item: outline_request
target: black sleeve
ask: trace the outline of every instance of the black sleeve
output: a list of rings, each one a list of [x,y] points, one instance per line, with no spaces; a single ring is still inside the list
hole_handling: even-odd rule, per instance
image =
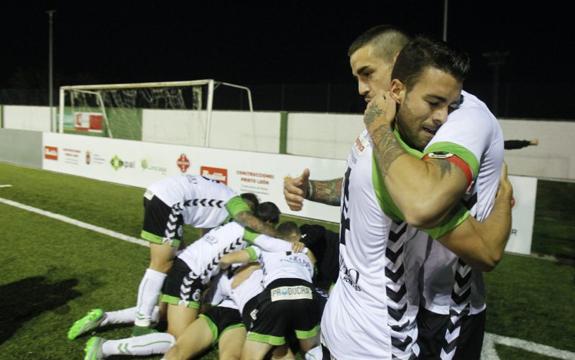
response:
[[[518,149],[529,146],[531,141],[527,140],[505,140],[504,143],[504,149],[508,150],[513,149]]]

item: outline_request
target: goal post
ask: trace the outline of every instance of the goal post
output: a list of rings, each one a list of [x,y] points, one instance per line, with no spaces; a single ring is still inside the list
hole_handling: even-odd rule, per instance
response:
[[[143,115],[144,110],[157,118],[166,119],[166,124],[156,124],[157,128],[169,129],[171,117],[175,119],[173,123],[185,126],[194,138],[197,145],[209,146],[210,133],[214,102],[214,93],[219,86],[231,87],[246,93],[249,110],[253,112],[252,98],[250,89],[244,86],[210,79],[185,81],[89,85],[61,86],[59,96],[59,133],[68,132],[125,139],[144,140]],[[178,143],[186,144],[186,132],[182,131]],[[153,134],[154,129],[146,131]]]

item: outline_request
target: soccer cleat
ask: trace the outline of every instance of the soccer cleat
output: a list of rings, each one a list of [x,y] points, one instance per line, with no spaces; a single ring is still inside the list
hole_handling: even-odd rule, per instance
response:
[[[135,326],[132,329],[131,337],[132,336],[133,337],[145,335],[152,333],[156,333],[158,331],[153,328],[149,327]]]
[[[99,360],[104,359],[102,348],[103,343],[105,339],[98,337],[93,337],[88,340],[84,349],[85,355],[84,360]]]
[[[83,317],[75,322],[69,330],[67,336],[69,340],[73,340],[79,336],[85,333],[98,327],[104,318],[104,311],[101,309],[92,309]]]

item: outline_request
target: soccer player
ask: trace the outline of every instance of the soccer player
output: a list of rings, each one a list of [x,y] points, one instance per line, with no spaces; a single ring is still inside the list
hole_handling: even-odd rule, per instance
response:
[[[497,120],[482,101],[462,90],[460,99],[446,110],[451,113],[446,124],[441,104],[447,97],[434,97],[422,84],[426,75],[423,71],[419,77],[410,77],[413,65],[399,60],[411,47],[403,49],[394,67],[388,105],[376,97],[366,113],[365,122],[372,141],[381,176],[390,195],[408,222],[424,228],[433,226],[448,217],[453,205],[459,198],[477,220],[484,221],[492,209],[503,160],[503,136]],[[449,358],[479,359],[482,347],[485,318],[484,286],[481,272],[473,269],[486,270],[492,269],[501,257],[506,241],[495,243],[485,251],[476,245],[476,254],[480,254],[480,260],[459,251],[464,244],[453,237],[448,236],[440,240],[461,258],[437,243],[429,244],[423,265],[423,310],[417,315],[421,332],[419,336],[420,356],[424,358]],[[422,156],[410,156],[401,142],[404,138],[410,147],[423,152]],[[510,188],[505,167],[500,186]],[[425,242],[411,243],[407,245],[425,247]],[[400,136],[394,135],[395,130]]]
[[[331,294],[322,323],[323,341],[336,358],[408,358],[419,353],[416,343],[417,333],[414,318],[418,308],[417,294],[408,293],[413,287],[403,275],[413,273],[404,245],[416,234],[402,221],[405,217],[395,203],[395,197],[390,196],[380,171],[388,158],[377,155],[371,133],[364,131],[356,141],[349,159],[345,178],[328,181],[309,181],[309,170],[296,179],[287,178],[284,188],[287,203],[294,211],[302,207],[304,198],[337,205],[341,199],[342,213],[340,240],[341,276]],[[480,267],[488,268],[503,250],[510,223],[510,187],[504,187],[496,207],[496,215],[489,220],[502,220],[491,228],[472,221],[460,209],[457,217],[451,215],[452,223],[442,223],[443,213],[430,218],[443,225],[428,232]],[[360,36],[352,45],[349,52],[353,72],[358,80],[358,91],[370,102],[379,92],[390,88],[390,73],[396,56],[409,39],[399,30],[387,27],[377,27]],[[432,75],[442,75],[433,81],[423,81],[424,85],[443,85],[438,88],[427,88],[433,96],[426,98],[425,106],[436,106],[440,122],[431,121],[431,127],[412,132],[413,128],[397,129],[394,134],[405,150],[409,148],[408,144],[401,142],[400,135],[411,145],[425,145],[444,122],[448,112],[458,104],[462,76],[457,76],[458,69],[446,71],[431,65]],[[415,76],[409,79],[418,84],[426,78],[416,71],[421,64],[416,62]],[[372,108],[366,115],[367,122],[377,117],[379,112]],[[408,149],[414,160],[421,156],[420,149]],[[406,102],[404,110],[419,110],[410,106],[420,104]],[[475,228],[484,233],[484,239],[469,231]],[[404,95],[411,101],[418,94],[405,91]],[[451,196],[444,199],[452,205],[460,199]],[[412,177],[417,180],[424,180],[425,174]],[[420,226],[409,214],[408,220]],[[424,133],[423,143],[418,137]],[[447,59],[452,56],[447,48]],[[443,48],[439,53],[446,54]]]
[[[251,246],[244,250],[225,255],[220,262],[222,269],[234,263],[246,263],[257,260],[262,264],[263,272],[264,293],[257,298],[258,302],[253,308],[246,306],[243,311],[244,319],[248,332],[242,353],[242,359],[263,359],[268,352],[275,346],[282,346],[286,344],[286,337],[294,332],[298,339],[301,350],[306,354],[306,359],[312,354],[319,351],[319,332],[320,310],[317,295],[313,289],[312,281],[315,259],[312,253],[305,249],[301,252],[293,252],[290,244],[283,240],[271,238],[261,234],[254,241],[255,246]],[[293,242],[298,241],[301,235],[299,229],[295,223],[291,222],[281,223],[278,229],[283,238]],[[265,249],[258,247],[262,243],[266,245]]]
[[[252,194],[236,195],[234,191],[225,185],[202,176],[181,175],[166,178],[150,185],[144,195],[145,210],[144,223],[141,237],[150,242],[150,265],[140,283],[138,294],[137,309],[137,316],[135,324],[135,334],[145,332],[150,325],[152,309],[156,305],[160,290],[167,273],[171,266],[177,248],[182,238],[182,225],[186,224],[203,229],[211,229],[223,223],[227,218],[231,217],[239,224],[260,233],[276,235],[274,228],[263,223],[252,214],[251,207],[257,207],[257,198]]]

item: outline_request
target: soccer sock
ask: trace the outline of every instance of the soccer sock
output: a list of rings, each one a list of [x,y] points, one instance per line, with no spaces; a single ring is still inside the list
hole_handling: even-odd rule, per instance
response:
[[[134,323],[136,318],[136,307],[132,307],[125,309],[114,311],[104,313],[104,318],[99,326],[103,326],[115,324],[123,324]],[[151,321],[153,323],[158,323],[160,315],[159,310],[159,306],[155,306],[153,310]]]
[[[106,357],[116,355],[122,355],[143,356],[157,354],[163,354],[169,350],[175,343],[175,339],[171,334],[165,333],[152,333],[145,335],[116,340],[107,340],[103,343],[102,348],[103,355]]]
[[[138,326],[150,326],[151,319],[153,310],[158,301],[158,299],[164,280],[168,276],[164,273],[148,268],[139,286],[135,325]]]

